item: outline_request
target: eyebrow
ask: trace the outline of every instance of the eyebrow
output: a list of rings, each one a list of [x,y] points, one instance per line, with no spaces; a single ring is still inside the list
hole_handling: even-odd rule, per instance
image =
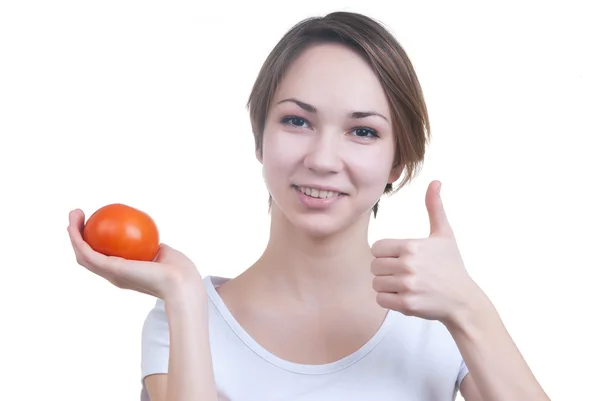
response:
[[[287,102],[291,102],[297,104],[301,108],[306,111],[312,113],[316,113],[317,111],[316,107],[304,102],[294,98],[287,98],[276,103],[279,104]],[[358,119],[374,116],[382,117],[385,121],[389,122],[387,118],[383,115],[379,113],[370,111],[356,111],[349,114],[349,118]]]

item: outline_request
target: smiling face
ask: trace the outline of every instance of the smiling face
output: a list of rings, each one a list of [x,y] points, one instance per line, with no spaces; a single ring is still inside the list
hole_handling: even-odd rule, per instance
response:
[[[350,48],[339,44],[318,44],[309,47],[291,64],[276,92],[265,122],[262,151],[257,154],[262,164],[265,181],[273,200],[273,218],[284,218],[311,236],[328,236],[359,222],[367,223],[372,209],[383,193],[386,186],[399,178],[401,170],[392,168],[395,154],[395,138],[392,128],[390,110],[384,90],[368,63]]]

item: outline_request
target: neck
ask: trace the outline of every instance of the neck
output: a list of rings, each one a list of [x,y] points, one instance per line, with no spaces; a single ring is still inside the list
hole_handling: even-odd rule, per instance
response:
[[[310,235],[294,226],[280,211],[274,208],[272,212],[270,239],[265,251],[252,268],[260,276],[268,279],[272,287],[285,292],[288,297],[292,297],[304,302],[321,302],[325,299],[342,299],[362,293],[370,296],[372,277],[370,270],[370,264],[373,258],[368,241],[368,226],[370,215],[365,215],[352,225],[331,235],[315,237]]]

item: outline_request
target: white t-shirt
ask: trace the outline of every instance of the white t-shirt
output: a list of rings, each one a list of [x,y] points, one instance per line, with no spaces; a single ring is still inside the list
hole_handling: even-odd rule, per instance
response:
[[[209,335],[215,378],[221,401],[363,401],[371,400],[384,401],[450,401],[456,398],[458,387],[468,370],[455,343],[446,328],[441,323],[407,316],[391,310],[378,331],[367,343],[354,353],[335,362],[321,365],[309,365],[294,363],[280,359],[255,342],[234,318],[220,297],[215,288],[229,279],[208,275],[204,280],[209,297]],[[168,323],[163,301],[158,299],[155,306],[148,315],[142,330],[142,388],[141,401],[149,400],[143,380],[147,375],[168,372],[169,349],[169,336]]]

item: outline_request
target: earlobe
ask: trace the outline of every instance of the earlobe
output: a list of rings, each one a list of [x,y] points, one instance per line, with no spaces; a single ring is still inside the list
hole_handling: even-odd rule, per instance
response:
[[[262,153],[260,149],[257,149],[255,152],[256,159],[262,164],[263,160],[262,162]]]

